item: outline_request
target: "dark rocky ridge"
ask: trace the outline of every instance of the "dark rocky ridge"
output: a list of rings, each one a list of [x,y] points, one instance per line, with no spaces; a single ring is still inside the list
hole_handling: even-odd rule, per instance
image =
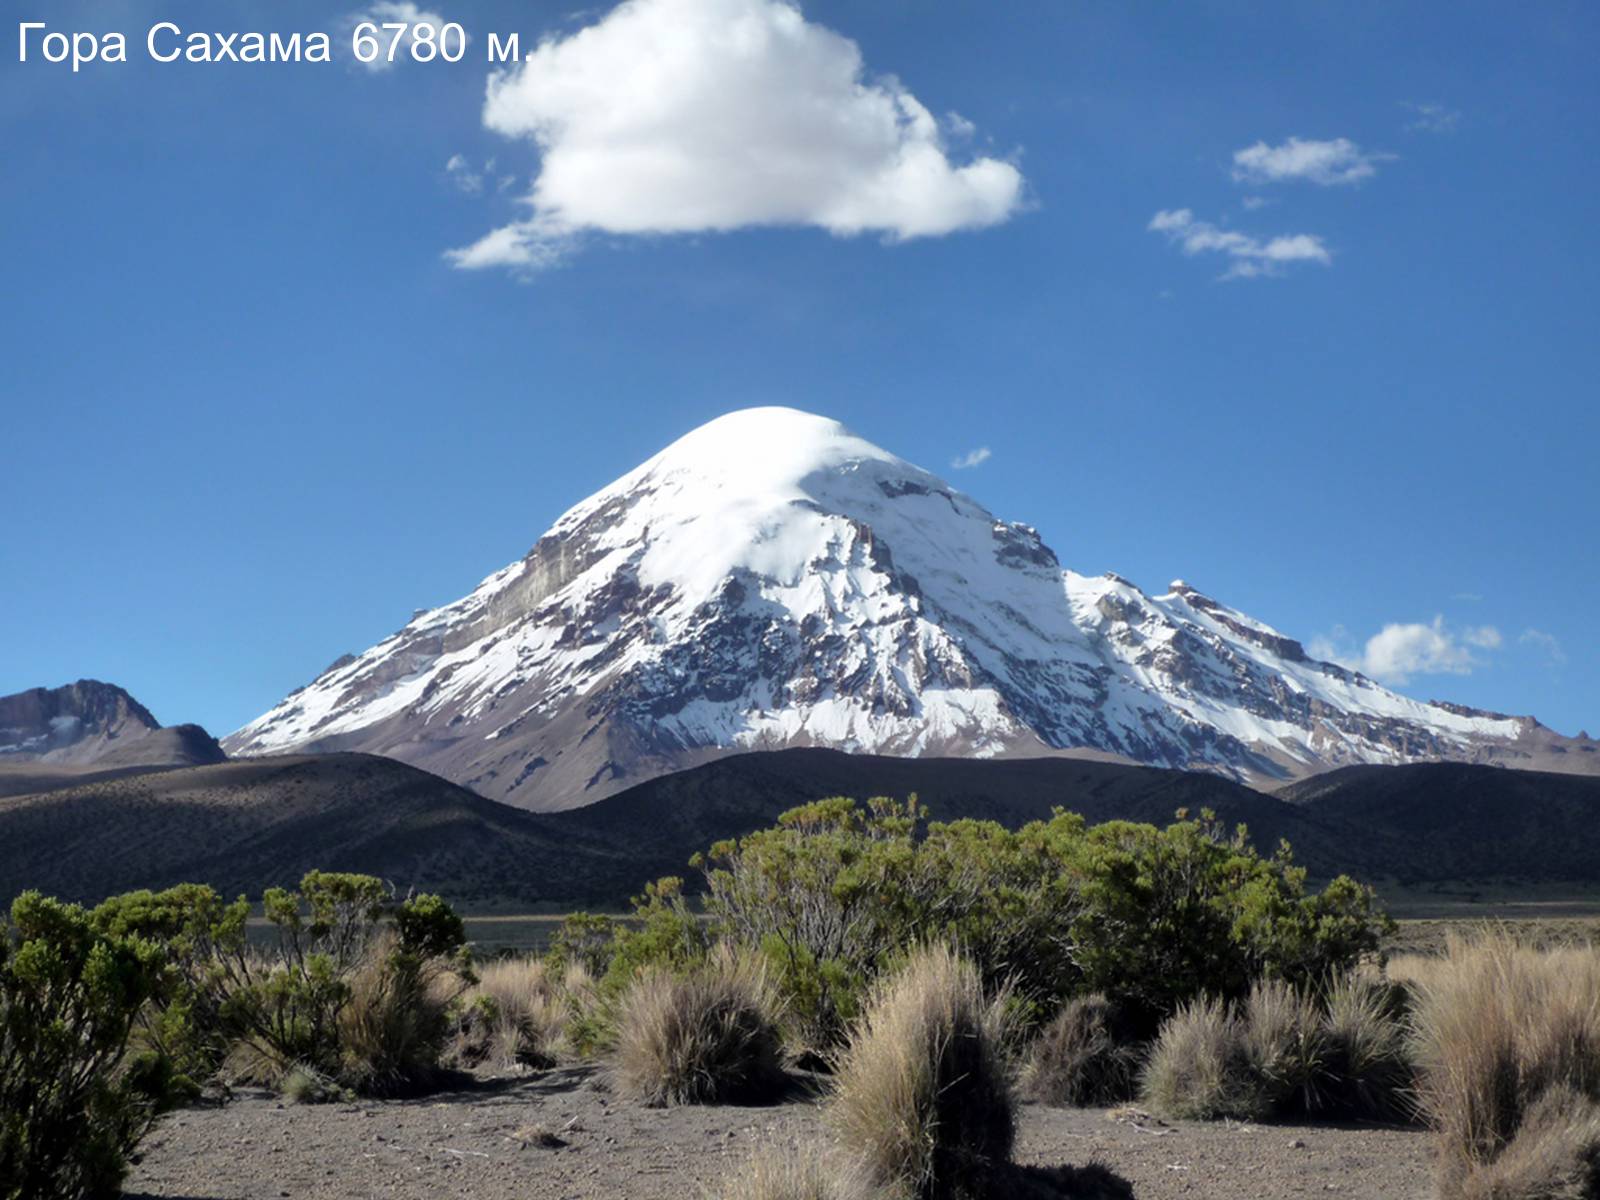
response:
[[[55,689],[36,688],[0,698],[0,767],[23,763],[112,767],[191,765],[219,762],[226,757],[218,743],[202,728],[191,723],[164,728],[146,708],[120,687],[95,680],[81,680]]]

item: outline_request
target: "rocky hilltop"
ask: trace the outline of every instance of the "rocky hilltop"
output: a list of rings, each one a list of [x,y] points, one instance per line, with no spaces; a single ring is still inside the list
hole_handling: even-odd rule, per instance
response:
[[[82,680],[57,688],[36,688],[0,698],[0,764],[45,764],[64,767],[114,767],[192,765],[219,762],[226,756],[216,741],[199,725],[162,726],[149,711],[121,687],[94,680]]]

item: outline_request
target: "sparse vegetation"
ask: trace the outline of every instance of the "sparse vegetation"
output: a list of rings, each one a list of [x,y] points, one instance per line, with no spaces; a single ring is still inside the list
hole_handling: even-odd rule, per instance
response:
[[[859,1159],[877,1182],[919,1199],[973,1194],[1008,1163],[1015,1134],[1015,1102],[1005,1048],[1008,1031],[1005,998],[986,992],[976,966],[943,946],[933,946],[915,952],[901,972],[881,984],[840,1055],[829,1115],[843,1146]]]
[[[724,949],[679,975],[653,968],[639,973],[623,997],[619,1011],[616,1056],[619,1084],[623,1093],[654,1106],[709,1102],[750,1102],[774,1099],[785,1083],[778,1003],[762,962]]]
[[[713,1195],[717,1200],[871,1200],[874,1192],[854,1167],[837,1162],[819,1146],[782,1145],[763,1147],[732,1171]]]

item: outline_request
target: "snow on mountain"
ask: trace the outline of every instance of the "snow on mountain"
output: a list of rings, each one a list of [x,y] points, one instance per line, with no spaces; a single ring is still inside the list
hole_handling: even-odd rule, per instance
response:
[[[223,742],[234,755],[310,749],[358,749],[393,755],[520,806],[545,809],[580,806],[644,778],[735,750],[806,744],[897,755],[1104,752],[1151,764],[1210,768],[1253,781],[1292,778],[1340,764],[1440,758],[1514,759],[1525,742],[1560,740],[1534,721],[1407,699],[1339,666],[1310,659],[1298,643],[1178,582],[1156,597],[1115,576],[1085,577],[1063,569],[1032,527],[1003,521],[941,480],[817,416],[779,407],[738,411],[702,426],[562,516],[523,559],[490,576],[463,600],[426,612],[362,655],[342,661]]]

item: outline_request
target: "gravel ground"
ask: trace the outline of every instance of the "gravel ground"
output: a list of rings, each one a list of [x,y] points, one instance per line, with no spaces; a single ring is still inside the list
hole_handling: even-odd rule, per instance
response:
[[[415,1100],[308,1106],[287,1105],[265,1092],[240,1092],[226,1105],[188,1109],[165,1117],[147,1140],[126,1187],[128,1197],[185,1197],[191,1200],[241,1200],[471,1197],[476,1200],[694,1200],[761,1143],[825,1137],[817,1103],[803,1096],[771,1107],[702,1106],[652,1110],[612,1096],[601,1070],[575,1067],[519,1076],[474,1078],[454,1090]],[[1031,1106],[1023,1110],[1016,1158],[1027,1165],[1102,1162],[1130,1181],[1139,1200],[1204,1197],[1258,1200],[1332,1195],[1390,1200],[1428,1197],[1428,1138],[1420,1131],[1378,1127],[1161,1123],[1133,1110],[1062,1110]]]

